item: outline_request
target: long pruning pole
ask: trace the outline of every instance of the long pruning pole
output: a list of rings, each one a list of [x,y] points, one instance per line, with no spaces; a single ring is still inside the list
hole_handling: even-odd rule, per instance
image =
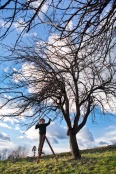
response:
[[[45,138],[52,152],[55,157],[56,161],[58,161],[58,160],[54,151],[49,141],[48,140],[48,139],[45,135]]]

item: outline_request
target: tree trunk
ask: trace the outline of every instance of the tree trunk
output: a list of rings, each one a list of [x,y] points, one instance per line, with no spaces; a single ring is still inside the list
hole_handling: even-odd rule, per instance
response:
[[[72,132],[74,131],[70,130],[68,135],[69,135],[70,146],[72,155],[74,159],[80,159],[81,157],[81,156],[78,145],[76,138],[76,134]]]

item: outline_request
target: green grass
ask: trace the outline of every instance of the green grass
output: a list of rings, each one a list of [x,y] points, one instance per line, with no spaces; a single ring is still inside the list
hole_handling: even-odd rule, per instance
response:
[[[91,149],[89,150],[85,150],[81,151],[82,157],[82,159],[80,160],[73,160],[70,153],[65,153],[57,154],[58,158],[58,162],[56,162],[54,156],[52,155],[43,156],[39,164],[36,164],[36,158],[32,158],[30,157],[23,159],[12,160],[8,160],[0,161],[0,174],[115,174],[116,172],[116,146],[107,146],[109,147]]]

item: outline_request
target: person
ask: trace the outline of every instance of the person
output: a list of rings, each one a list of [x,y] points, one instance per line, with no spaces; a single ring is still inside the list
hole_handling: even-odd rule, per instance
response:
[[[39,134],[42,135],[46,135],[46,127],[50,124],[51,120],[49,117],[49,122],[47,123],[45,123],[45,119],[43,118],[39,120],[39,122],[35,125],[35,129],[38,129],[39,127]]]
[[[36,147],[37,146],[33,146],[32,151],[34,152],[34,156],[35,158]]]
[[[43,146],[45,139],[46,131],[46,127],[50,124],[51,120],[50,118],[48,122],[49,123],[45,123],[45,119],[43,118],[41,119],[40,119],[38,123],[35,125],[35,129],[39,129],[39,143],[38,152],[38,156],[37,163],[39,163],[39,161],[42,151]]]

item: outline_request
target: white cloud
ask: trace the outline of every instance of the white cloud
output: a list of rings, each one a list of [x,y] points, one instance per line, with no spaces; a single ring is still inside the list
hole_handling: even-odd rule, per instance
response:
[[[97,147],[103,146],[112,145],[116,143],[116,130],[115,126],[110,126],[105,129],[102,133],[103,133],[103,136],[102,136],[98,138],[94,138],[92,134],[89,129],[89,127],[88,129],[85,125],[77,135],[77,141],[79,145],[80,150],[81,149],[85,149]]]
[[[56,137],[50,136],[51,137],[48,136],[49,141],[53,144],[59,144],[59,142]]]
[[[100,92],[94,96],[99,100],[97,101],[102,101],[103,105],[105,109],[105,112],[108,112],[114,114],[116,113],[116,98],[110,94],[106,96],[105,93],[101,92]]]
[[[0,123],[0,126],[8,129],[10,129],[12,128],[5,123]]]
[[[39,17],[43,17],[43,13],[46,13],[48,9],[49,5],[46,3],[44,3],[39,13]],[[37,9],[41,3],[42,1],[43,0],[38,0],[36,1],[31,3],[30,5],[31,5]],[[34,10],[33,9],[33,11],[34,11]]]
[[[14,27],[17,32],[21,32],[25,29],[26,25],[24,21],[22,20],[24,19],[19,19],[19,21],[13,23],[13,29]],[[23,37],[31,37],[29,36],[33,37],[37,36],[37,33],[35,32],[27,32],[29,33],[25,33],[24,32]]]
[[[13,149],[17,146],[12,142],[3,140],[0,140],[0,150],[5,149],[9,149],[7,150]]]
[[[116,126],[112,125],[109,126],[104,129],[108,132],[116,131]],[[115,135],[116,135],[116,134],[115,133]]]
[[[73,22],[70,20],[66,28],[66,30],[70,30],[69,31],[73,29]]]
[[[19,117],[7,117],[3,116],[5,117],[0,117],[2,121],[2,122],[6,122],[6,123],[0,123],[1,128],[2,127],[5,127],[11,129],[12,127],[11,127],[6,124],[7,123],[11,123],[12,125],[15,124],[15,127],[13,127],[15,129],[18,130],[21,128],[19,127],[20,121],[24,121],[25,119],[23,116]],[[8,110],[10,109],[7,110],[6,108],[6,114],[5,112],[6,115],[11,113],[10,112],[10,110],[12,114],[13,110],[14,109]],[[5,113],[4,112],[4,111],[1,112],[0,110],[1,114]],[[5,109],[4,108],[4,110],[5,110]],[[8,112],[9,113],[7,113],[7,112]]]
[[[5,106],[0,109],[0,115],[4,115],[2,116],[6,115],[10,115],[8,116],[13,115],[13,113],[15,113],[18,109],[17,110],[14,106],[10,105],[7,105],[9,106]],[[5,117],[4,118],[0,116],[1,119],[4,119]],[[2,106],[3,102],[2,104],[0,102],[1,107]],[[12,119],[14,118],[12,117],[11,117]]]
[[[26,25],[23,19],[20,18],[19,20],[13,23],[13,28],[14,28],[18,31],[22,32],[24,29]]]
[[[0,138],[1,140],[5,140],[10,141],[10,138],[8,134],[4,133],[0,133]]]
[[[3,20],[0,20],[0,27],[4,27],[5,23]]]
[[[18,119],[11,117],[4,117],[3,120],[5,122],[10,122],[11,124],[18,123],[20,121]]]
[[[14,123],[18,123],[17,124],[21,121],[24,121],[25,119],[24,115],[25,116],[24,114],[23,114],[19,116],[15,117],[16,116],[10,116],[13,115],[18,109],[13,105],[7,105],[3,107],[0,109],[0,120],[3,122],[8,122],[12,124],[13,126]],[[0,123],[0,126],[5,127],[11,129],[11,127],[4,123]],[[32,111],[30,109],[28,112],[24,112],[29,115]],[[0,102],[0,106],[4,105],[4,101],[2,102]]]
[[[65,130],[67,129],[54,122],[50,124],[47,128],[47,136],[49,137],[53,137],[59,139],[66,139],[67,138],[66,133],[67,130]]]
[[[88,129],[85,125],[77,135],[77,141],[79,145],[80,150],[81,149],[94,148],[96,146],[93,135],[92,134],[89,129]]]
[[[24,139],[26,137],[24,136],[20,136],[16,138],[20,139]]]
[[[111,137],[115,137],[116,139],[116,129],[107,133],[107,136]]]
[[[13,129],[18,130],[20,131],[20,128],[21,127],[17,126]]]
[[[98,138],[95,140],[96,146],[104,146],[105,145],[106,147],[106,143],[108,145],[110,145],[112,144],[112,140],[115,140],[109,137],[103,136],[99,138]]]
[[[84,126],[78,134],[78,136],[77,134],[78,138],[88,139],[86,140],[93,142],[94,140],[93,135],[92,134],[86,126]]]
[[[20,19],[13,23],[12,26],[17,32],[21,32],[25,29],[26,25],[26,24],[22,18],[20,18]],[[0,28],[1,26],[4,30],[4,28],[8,28],[10,24],[10,22],[5,23],[5,21],[4,20],[0,20]],[[29,33],[24,33],[24,35],[22,36],[26,37],[33,36],[31,37],[35,36],[33,37],[37,36],[37,33],[35,32],[27,32]],[[10,69],[7,68],[5,68],[4,71],[6,72]]]
[[[20,133],[24,134],[26,132],[24,130],[20,130]]]
[[[25,29],[26,25],[26,24],[23,19],[19,19],[19,20],[13,23],[13,29],[14,27],[16,31],[21,32]],[[29,33],[24,33],[23,37],[36,36],[37,36],[37,33],[35,32],[27,32]]]
[[[39,139],[39,135],[38,130],[35,129],[35,126],[32,127],[28,130],[26,131],[24,135],[27,136],[25,137],[31,140],[38,140]]]
[[[10,22],[5,22],[4,20],[0,19],[0,28],[1,26],[4,30],[4,28],[8,28],[10,26]]]
[[[104,133],[102,137],[97,138],[95,141],[98,147],[99,146],[104,145],[102,146],[107,145],[112,145],[116,143],[116,127],[114,126],[110,126],[106,128]]]
[[[110,141],[112,145],[116,144],[116,138],[111,140]]]
[[[111,141],[115,139],[116,139],[116,127],[114,126],[110,126],[106,128],[106,130],[105,137],[106,137]]]

